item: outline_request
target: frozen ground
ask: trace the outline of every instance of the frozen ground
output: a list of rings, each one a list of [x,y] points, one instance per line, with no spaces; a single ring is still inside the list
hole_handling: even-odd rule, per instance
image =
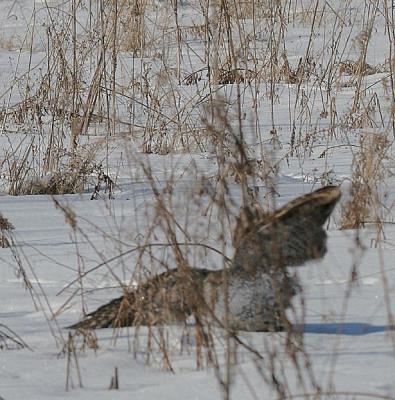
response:
[[[73,231],[49,195],[11,197],[4,192],[0,198],[0,212],[14,224],[16,248],[32,287],[31,292],[25,287],[11,250],[0,248],[0,331],[12,330],[28,345],[28,349],[18,349],[8,340],[9,348],[0,349],[0,400],[69,398],[74,399],[214,399],[222,397],[221,387],[212,367],[197,370],[195,358],[196,344],[193,338],[185,339],[177,326],[168,328],[168,343],[174,373],[166,372],[160,352],[154,351],[148,364],[144,343],[148,334],[143,328],[137,334],[143,344],[135,355],[131,349],[135,329],[121,331],[115,344],[112,329],[97,331],[99,349],[77,352],[82,388],[78,382],[76,365],[71,367],[68,391],[66,390],[68,357],[62,350],[69,333],[65,327],[81,319],[81,299],[77,296],[69,300],[77,285],[67,286],[83,271],[105,264],[88,275],[83,282],[89,311],[120,293],[110,268],[126,283],[134,270],[135,254],[104,263],[138,244],[147,227],[154,198],[150,184],[140,168],[139,155],[128,156],[130,138],[120,136],[110,140],[108,166],[111,176],[116,176],[116,186],[113,199],[90,200],[91,194],[56,196],[57,201],[75,211],[79,231]],[[337,229],[340,218],[340,204],[329,227],[328,253],[322,261],[298,268],[303,288],[305,318],[303,324],[291,313],[295,331],[303,333],[304,347],[309,356],[314,377],[324,392],[340,393],[337,398],[358,398],[357,392],[367,398],[395,398],[395,321],[391,318],[395,308],[395,230],[391,208],[395,193],[395,181],[391,175],[385,180],[386,205],[389,210],[384,228],[385,236],[377,246],[375,226],[369,226],[359,231]],[[301,194],[309,192],[327,178],[343,185],[343,204],[347,199],[353,160],[353,145],[358,142],[358,129],[351,130],[346,137],[340,128],[330,139],[330,150],[320,157],[328,145],[326,136],[280,163],[276,201],[279,206]],[[201,211],[191,199],[198,187],[197,178],[212,177],[216,170],[215,158],[207,152],[188,154],[178,152],[172,155],[141,155],[151,166],[157,187],[164,189],[171,176],[174,183],[172,210],[184,226],[195,227],[195,238],[216,246],[216,223]],[[20,45],[32,11],[33,1],[1,1],[0,10],[2,48],[0,52],[0,82],[3,105],[18,101],[17,92],[7,92],[9,82],[30,64],[38,65],[45,55],[45,42],[36,41],[32,61],[25,49],[20,56],[12,44]],[[240,338],[251,345],[267,360],[274,348],[283,368],[282,377],[289,387],[288,397],[315,392],[306,372],[304,388],[287,354],[284,333],[240,333]],[[276,398],[276,394],[259,373],[259,361],[240,345],[237,350],[238,362],[233,368],[232,399]],[[293,112],[288,106],[295,101],[296,89],[291,85],[279,82],[275,118],[279,140],[287,145],[290,139],[289,115]],[[290,26],[287,31],[288,55],[296,63],[306,49],[309,27]],[[388,42],[380,25],[376,25],[366,61],[375,65],[388,59]],[[390,119],[390,105],[383,86],[377,84],[389,73],[378,73],[365,78],[364,85],[382,101],[383,127]],[[270,144],[270,122],[263,117],[271,112],[267,101],[260,104],[262,140],[250,135],[249,144]],[[354,91],[346,85],[336,92],[337,119],[348,112]],[[11,143],[21,143],[26,132],[13,134],[11,127],[0,140],[3,153],[7,152]],[[327,129],[328,120],[318,115],[320,111],[312,99],[311,111],[317,132]],[[224,333],[218,330],[217,352],[220,364],[224,364]],[[218,257],[199,259],[204,267],[216,267],[222,262]],[[108,391],[115,367],[119,372],[119,390]],[[241,196],[235,182],[229,194],[239,205]],[[309,129],[301,116],[296,119],[303,135]],[[321,96],[320,90],[306,86],[311,98]],[[302,314],[301,297],[295,299],[296,315]],[[193,14],[186,5],[182,17],[188,21]],[[275,152],[280,160],[287,152],[281,145]],[[91,144],[101,139],[96,135],[82,139]],[[266,189],[263,182],[257,182],[262,200]],[[248,111],[253,100],[246,95],[244,105]],[[359,2],[353,2],[355,13],[361,12]],[[224,252],[231,257],[232,248],[229,242]],[[351,47],[346,54],[351,58],[356,50]],[[323,40],[321,35],[315,44],[319,49]],[[393,169],[393,152],[387,162]],[[47,1],[51,8],[62,2]],[[35,7],[44,7],[44,2],[35,1]],[[232,98],[232,84],[225,91]],[[377,122],[381,117],[376,113],[372,118]],[[247,116],[245,129],[251,129]],[[98,153],[100,161],[107,158]]]
[[[210,399],[219,397],[220,389],[212,370],[195,371],[193,342],[187,355],[180,352],[180,335],[176,328],[170,330],[170,347],[174,360],[175,374],[162,371],[160,357],[149,366],[145,365],[143,352],[135,359],[130,351],[127,331],[122,332],[115,346],[112,342],[112,329],[98,332],[99,348],[95,353],[90,349],[78,356],[82,378],[83,388],[78,387],[74,367],[72,371],[74,386],[73,390],[65,391],[67,361],[55,339],[67,338],[67,330],[61,329],[79,319],[80,313],[75,301],[57,320],[60,331],[53,321],[47,321],[41,311],[36,311],[29,293],[15,276],[9,250],[2,250],[1,291],[1,323],[15,331],[27,342],[31,350],[2,350],[1,355],[1,396],[5,399],[34,398],[130,398],[153,399],[158,397],[167,399],[182,398]],[[307,314],[304,326],[295,325],[295,330],[303,330],[306,349],[310,355],[315,375],[325,391],[328,382],[334,382],[337,391],[361,392],[392,395],[395,391],[394,327],[388,323],[388,310],[383,283],[383,270],[389,287],[390,306],[394,307],[395,271],[392,261],[394,251],[390,241],[395,230],[388,229],[388,242],[379,249],[369,248],[375,233],[365,229],[360,235],[367,248],[358,267],[358,278],[352,287],[350,298],[344,301],[349,286],[351,266],[358,255],[352,254],[355,245],[353,232],[330,231],[329,253],[321,263],[300,268],[299,272],[303,283]],[[12,198],[5,196],[1,198],[2,210],[15,224],[19,246],[33,268],[37,281],[32,280],[40,302],[49,301],[54,312],[61,307],[68,294],[55,295],[76,276],[76,245],[62,215],[54,209],[51,200],[44,196],[32,198]],[[259,397],[270,393],[246,351],[240,350],[240,362],[235,368],[234,396],[252,397],[249,387],[253,387]],[[109,222],[102,204],[87,199],[70,197],[68,201],[81,218],[96,222],[99,228],[108,230]],[[265,354],[264,340],[269,338],[280,343],[284,334],[259,333],[253,334],[241,333],[240,338],[254,344],[255,348]],[[86,261],[86,269],[101,262],[86,242],[82,241],[77,244]],[[113,209],[115,218],[128,218],[126,211],[131,200],[116,200]],[[96,291],[89,298],[89,304],[93,308],[112,295],[115,291]],[[112,281],[105,273],[97,273],[86,286],[101,287]],[[115,366],[119,369],[120,391],[107,392]],[[286,374],[295,395],[305,390],[297,385],[292,365]],[[104,248],[101,236],[91,234],[95,242],[109,258],[112,250]],[[45,300],[38,287],[38,283],[46,296]],[[48,324],[55,330],[52,336]]]

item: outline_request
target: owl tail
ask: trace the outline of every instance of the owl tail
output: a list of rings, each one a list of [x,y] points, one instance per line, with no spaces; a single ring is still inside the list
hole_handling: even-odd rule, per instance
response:
[[[120,327],[133,325],[134,315],[126,296],[121,296],[123,297],[117,298],[106,304],[89,314],[81,321],[68,327],[68,329],[83,330],[107,328],[108,327]]]

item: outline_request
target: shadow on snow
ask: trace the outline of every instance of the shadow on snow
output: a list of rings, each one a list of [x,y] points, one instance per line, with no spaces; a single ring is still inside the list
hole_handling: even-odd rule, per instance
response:
[[[381,332],[394,331],[395,329],[395,325],[374,325],[367,323],[361,323],[357,322],[353,323],[343,322],[345,323],[318,323],[296,324],[292,328],[297,332],[309,333],[322,334],[337,334],[353,336],[357,336]]]

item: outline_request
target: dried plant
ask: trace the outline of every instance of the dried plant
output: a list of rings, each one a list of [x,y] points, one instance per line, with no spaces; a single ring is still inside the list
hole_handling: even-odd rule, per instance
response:
[[[344,207],[342,212],[341,229],[357,229],[362,227],[367,223],[374,223],[380,227],[385,219],[383,214],[382,199],[383,183],[386,179],[387,169],[386,165],[388,158],[390,143],[385,135],[373,133],[365,133],[360,140],[360,146],[358,152],[354,155],[353,170],[351,182],[350,198]]]
[[[23,339],[10,329],[6,326],[2,324],[0,324],[0,350],[18,349],[22,349],[26,348],[31,350],[30,348]]]

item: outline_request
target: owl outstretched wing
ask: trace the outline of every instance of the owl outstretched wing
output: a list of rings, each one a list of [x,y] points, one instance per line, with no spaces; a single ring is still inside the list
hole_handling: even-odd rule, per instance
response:
[[[233,267],[252,273],[258,270],[270,271],[289,266],[300,266],[311,260],[321,258],[326,254],[326,242],[327,236],[323,226],[340,198],[341,192],[339,186],[327,186],[309,194],[297,198],[271,214],[265,214],[261,219],[257,218],[253,225],[248,227],[244,236],[239,233],[239,237],[233,261]]]

